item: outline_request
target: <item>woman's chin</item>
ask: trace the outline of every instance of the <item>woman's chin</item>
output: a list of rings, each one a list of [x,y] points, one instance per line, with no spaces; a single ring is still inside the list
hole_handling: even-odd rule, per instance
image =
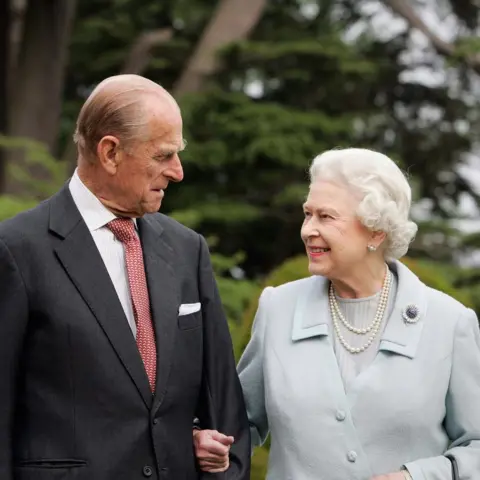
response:
[[[328,270],[328,268],[326,268],[326,265],[321,264],[318,262],[314,262],[310,261],[308,267],[308,269],[311,275],[316,275],[325,276],[325,275]]]

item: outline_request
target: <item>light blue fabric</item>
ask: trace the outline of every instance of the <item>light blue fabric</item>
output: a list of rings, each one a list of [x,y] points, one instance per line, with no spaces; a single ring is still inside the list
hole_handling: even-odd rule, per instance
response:
[[[382,336],[378,353],[373,363],[354,380],[346,394],[332,346],[326,278],[312,277],[273,288],[267,287],[261,296],[251,338],[238,367],[252,430],[252,440],[257,446],[271,433],[268,480],[369,480],[371,476],[395,472],[406,465],[414,480],[451,480],[450,462],[442,455],[447,451],[457,458],[461,480],[480,480],[480,331],[475,313],[447,295],[427,287],[403,264],[395,262],[390,266],[398,275],[398,288],[392,315]],[[408,304],[416,304],[420,313],[418,323],[407,324],[401,315]]]

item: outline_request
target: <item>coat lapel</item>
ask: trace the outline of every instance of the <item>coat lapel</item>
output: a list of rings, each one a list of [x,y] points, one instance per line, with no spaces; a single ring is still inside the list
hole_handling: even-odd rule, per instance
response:
[[[295,308],[294,313],[292,333],[292,340],[296,342],[302,340],[318,336],[328,336],[329,315],[328,294],[328,283],[326,279],[322,277],[310,277],[305,291],[298,299]]]
[[[51,200],[50,217],[50,231],[56,235],[60,241],[56,243],[55,252],[60,262],[95,317],[100,324],[111,344],[136,386],[146,405],[150,408],[152,401],[152,397],[146,373],[136,343],[129,326],[122,307],[102,259],[92,237],[71,196],[67,185]]]
[[[152,315],[156,333],[157,353],[157,369],[156,390],[153,410],[158,409],[165,395],[171,364],[180,303],[180,299],[176,281],[174,268],[175,260],[175,252],[172,246],[167,242],[163,233],[163,227],[155,216],[148,215],[138,220],[139,231],[142,244]]]
[[[379,348],[380,351],[388,351],[411,358],[415,357],[422,333],[427,307],[426,285],[422,283],[416,275],[400,262],[397,261],[390,264],[390,267],[397,276],[398,282],[397,292],[393,309],[384,332],[382,336]],[[408,306],[415,306],[418,312],[414,322],[410,323],[406,322],[403,316]]]

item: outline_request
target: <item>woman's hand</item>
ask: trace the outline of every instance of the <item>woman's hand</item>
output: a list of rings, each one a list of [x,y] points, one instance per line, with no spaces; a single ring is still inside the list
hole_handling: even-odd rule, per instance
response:
[[[218,473],[226,471],[229,467],[229,455],[230,447],[234,441],[233,437],[222,434],[215,430],[193,430],[193,437],[196,457],[199,465],[202,471],[212,473]]]

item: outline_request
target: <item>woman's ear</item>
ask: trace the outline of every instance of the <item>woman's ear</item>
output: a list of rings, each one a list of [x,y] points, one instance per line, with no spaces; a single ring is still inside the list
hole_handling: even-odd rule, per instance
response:
[[[372,232],[371,233],[371,237],[369,244],[374,246],[378,249],[386,239],[386,233],[382,231],[374,231]]]

